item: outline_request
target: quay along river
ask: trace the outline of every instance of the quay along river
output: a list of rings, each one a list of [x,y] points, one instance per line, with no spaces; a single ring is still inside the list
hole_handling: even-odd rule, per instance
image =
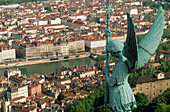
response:
[[[81,65],[93,66],[96,62],[96,61],[90,58],[77,58],[79,59],[74,59],[61,61],[53,62],[43,63],[30,65],[22,66],[12,67],[8,67],[8,69],[14,69],[18,68],[20,69],[22,74],[26,74],[28,76],[31,74],[37,73],[42,74],[56,73],[56,68],[61,68],[62,66],[67,67],[71,67],[76,65],[80,66]],[[0,75],[3,75],[3,73],[5,69],[6,68],[0,68]]]

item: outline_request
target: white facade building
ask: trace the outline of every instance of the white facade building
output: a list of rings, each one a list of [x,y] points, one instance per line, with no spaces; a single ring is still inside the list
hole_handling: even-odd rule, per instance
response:
[[[9,79],[11,75],[12,76],[16,75],[21,76],[21,72],[18,68],[16,69],[12,69],[8,70],[7,68],[4,72],[4,75],[8,77]]]
[[[138,9],[131,9],[130,12],[131,16],[133,14],[138,14]]]
[[[38,20],[38,25],[47,25],[48,24],[48,20],[40,20],[39,22]]]
[[[61,45],[60,48],[60,55],[69,55],[69,46],[67,45]]]
[[[51,24],[61,24],[61,19],[59,18],[54,19],[56,20],[51,20]]]
[[[11,86],[7,91],[7,98],[11,99],[10,100],[23,96],[28,97],[28,86],[27,85],[23,85],[21,86],[17,87],[19,86]]]
[[[4,48],[0,47],[0,62],[2,62],[6,60],[9,60],[16,59],[16,54],[15,49],[5,48],[7,47]]]
[[[93,41],[89,40],[86,40],[85,43],[86,50],[93,52],[94,51],[98,51],[102,50],[100,51],[104,50],[104,49],[106,45],[106,44],[105,40],[97,40]]]

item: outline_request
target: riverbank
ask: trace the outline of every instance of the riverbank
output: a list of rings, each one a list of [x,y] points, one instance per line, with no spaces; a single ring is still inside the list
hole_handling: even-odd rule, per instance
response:
[[[68,56],[70,57],[68,59],[64,59],[64,56],[62,56],[58,57],[58,60],[50,60],[50,58],[45,59],[33,60],[18,62],[11,63],[5,64],[7,63],[3,64],[0,64],[0,68],[12,67],[16,67],[30,65],[38,64],[43,63],[48,63],[60,61],[69,60],[74,59],[85,58],[89,56],[91,54],[89,52],[85,52],[87,53],[79,54],[79,57],[76,57],[77,55]]]

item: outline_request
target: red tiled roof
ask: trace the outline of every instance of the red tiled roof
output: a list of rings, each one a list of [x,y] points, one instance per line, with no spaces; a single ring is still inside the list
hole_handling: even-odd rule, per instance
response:
[[[31,74],[30,77],[34,78],[37,82],[38,81],[42,80],[42,78],[38,77],[35,75]]]
[[[11,100],[11,102],[16,102],[14,101],[20,100],[26,97],[24,96],[22,96]]]
[[[170,52],[169,51],[161,50],[160,51],[160,52],[170,54]]]
[[[17,86],[11,86],[10,89],[18,88],[17,87]]]
[[[39,101],[42,106],[45,102],[46,103],[43,99]]]

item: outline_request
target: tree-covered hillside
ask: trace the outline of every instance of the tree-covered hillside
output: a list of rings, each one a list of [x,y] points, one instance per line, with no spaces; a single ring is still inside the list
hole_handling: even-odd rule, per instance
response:
[[[163,7],[163,9],[168,10],[170,9],[170,4],[167,3],[163,4],[158,2],[157,4],[155,1],[147,1],[149,0],[143,2],[144,7],[145,6],[148,6],[153,9],[158,9],[160,5],[161,6]]]
[[[97,89],[87,97],[86,97],[83,99],[73,104],[68,104],[66,109],[65,112],[103,112],[105,108],[104,105],[104,98],[105,86],[99,86],[101,87],[97,87],[99,88]],[[107,105],[107,112],[111,112],[109,105]]]
[[[101,86],[97,89],[87,97],[73,104],[68,104],[66,108],[65,112],[105,112],[104,98],[105,86]],[[153,100],[150,104],[149,102],[146,95],[143,93],[137,93],[135,96],[137,103],[138,108],[136,110],[132,110],[135,112],[168,112],[169,109],[170,111],[170,89],[169,87],[166,91],[157,97],[153,99]],[[111,112],[109,104],[107,104],[106,112]],[[162,110],[163,108],[163,111]]]

